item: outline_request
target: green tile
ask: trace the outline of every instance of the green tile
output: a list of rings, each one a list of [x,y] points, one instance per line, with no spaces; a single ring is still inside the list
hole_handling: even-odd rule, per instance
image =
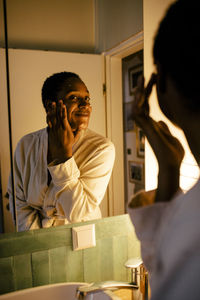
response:
[[[51,283],[70,281],[89,282],[94,282],[110,280],[125,280],[130,277],[130,272],[124,267],[124,263],[130,258],[135,257],[140,255],[140,245],[136,237],[133,226],[128,215],[122,215],[96,220],[62,226],[11,234],[7,234],[0,236],[0,292],[9,291],[28,287],[31,282],[35,286]],[[72,251],[72,246],[71,227],[95,223],[96,233],[96,247],[77,251]],[[11,256],[15,256],[14,260]]]
[[[82,265],[83,267],[82,256],[82,252],[78,251],[72,251],[71,247],[67,246],[69,247],[61,247],[49,250],[50,268],[50,282],[52,283],[63,282],[78,282],[76,281],[82,282],[83,280],[83,270]]]
[[[72,243],[71,238],[71,228],[65,228],[65,230],[63,230],[59,229],[59,225],[58,228],[57,232],[56,230],[50,231],[42,230],[39,232],[35,232],[34,237],[34,244],[37,245],[38,249],[38,250],[43,249],[48,249],[61,247],[66,246],[71,246]]]
[[[114,236],[113,239],[113,260],[114,276],[114,280],[121,281],[128,281],[126,268],[124,265],[125,263],[128,259],[128,239],[126,235],[122,236]]]
[[[14,276],[13,269],[13,257],[10,257],[6,258],[0,258],[0,294],[7,293],[15,290]]]
[[[100,248],[101,246],[101,241],[96,241],[96,246],[91,248],[85,249],[83,251],[83,266],[84,278],[84,282],[88,282],[88,283],[92,282],[96,282],[101,281],[101,258],[100,260],[101,254]]]
[[[50,283],[50,272],[49,265],[50,267],[49,260],[49,251],[47,250],[43,251],[37,252],[32,253],[32,270],[33,286],[38,286],[48,284]]]
[[[22,255],[14,256],[13,259],[14,272],[15,284],[16,290],[33,287],[32,286],[32,278],[31,259],[31,255],[29,254],[24,254],[26,255]]]
[[[134,228],[129,216],[130,215],[125,214],[123,215],[105,218],[97,221],[95,227],[96,225],[97,238],[102,238],[116,236],[120,235],[124,235],[126,233],[135,231],[134,230]]]
[[[111,280],[114,278],[113,259],[113,240],[109,238],[105,239],[102,239],[100,242],[100,262],[101,276],[101,280],[99,281],[104,281]]]
[[[0,235],[0,257],[5,257],[33,252],[46,250],[57,247],[67,246],[71,246],[71,228],[66,227],[66,228],[59,229],[59,225],[56,229],[52,228],[43,229],[37,230],[33,230],[25,232],[21,232],[9,234]]]
[[[67,276],[66,277],[67,263],[67,253],[68,249],[65,247],[60,247],[58,248],[50,249],[49,252],[50,273],[50,283],[53,283],[66,282]]]
[[[67,268],[66,272],[67,276],[67,281],[72,282],[84,282],[84,278],[83,263],[83,255],[82,250],[77,251],[73,251],[70,246],[70,249],[67,250]]]
[[[141,257],[141,254],[140,243],[135,234],[134,232],[133,234],[131,234],[127,235],[128,239],[128,256],[129,258],[136,257]]]

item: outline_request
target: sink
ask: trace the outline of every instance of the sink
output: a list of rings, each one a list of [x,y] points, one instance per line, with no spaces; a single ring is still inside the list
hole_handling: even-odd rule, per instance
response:
[[[22,290],[17,291],[8,293],[6,294],[0,295],[0,300],[55,300],[77,300],[77,288],[84,285],[87,285],[87,283],[80,283],[74,282],[76,283],[67,282],[69,283],[63,283],[51,284],[37,287],[29,288]],[[107,300],[116,299],[116,297],[113,293],[113,298],[111,292],[108,293],[106,292],[101,291],[93,294],[89,294],[84,297],[85,300]]]

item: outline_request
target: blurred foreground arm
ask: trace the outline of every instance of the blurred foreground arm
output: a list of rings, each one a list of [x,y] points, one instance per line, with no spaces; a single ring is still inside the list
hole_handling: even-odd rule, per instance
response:
[[[184,156],[184,150],[181,144],[178,139],[171,135],[167,125],[162,121],[157,122],[149,116],[149,107],[148,100],[152,90],[154,84],[156,84],[156,75],[153,73],[145,89],[144,84],[144,79],[141,77],[139,78],[132,109],[132,114],[133,118],[137,124],[142,129],[150,144],[152,148],[157,159],[159,168],[158,179],[158,185],[157,189],[155,193],[154,202],[163,202],[170,201],[175,194],[179,189],[179,172],[181,163]],[[130,207],[135,207],[134,200],[130,203]],[[150,204],[154,201],[151,195],[151,203],[145,203]]]
[[[155,253],[155,249],[157,234],[161,226],[166,210],[171,208],[171,200],[179,189],[179,173],[180,167],[184,154],[183,148],[179,141],[173,136],[171,134],[166,124],[161,121],[157,122],[149,116],[149,107],[148,100],[154,84],[156,84],[156,75],[153,73],[145,89],[144,84],[144,80],[141,76],[138,81],[138,86],[135,94],[135,98],[132,109],[132,114],[133,118],[137,124],[142,129],[154,152],[158,162],[159,171],[158,174],[158,185],[156,190],[140,192],[134,195],[129,205],[128,211],[135,228],[138,239],[141,241],[141,250],[144,263],[149,273],[151,274],[154,267]]]

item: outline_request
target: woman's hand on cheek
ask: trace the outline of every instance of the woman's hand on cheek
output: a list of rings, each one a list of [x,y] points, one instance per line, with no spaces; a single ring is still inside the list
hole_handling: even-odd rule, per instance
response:
[[[58,103],[54,102],[49,106],[47,113],[47,123],[49,127],[48,136],[48,163],[55,161],[58,165],[58,163],[62,163],[69,159],[72,155],[72,147],[75,141],[75,138],[67,117],[67,110],[61,99]]]

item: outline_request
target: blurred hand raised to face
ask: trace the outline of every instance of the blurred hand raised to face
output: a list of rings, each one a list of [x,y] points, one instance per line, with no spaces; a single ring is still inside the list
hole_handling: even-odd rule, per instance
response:
[[[135,100],[133,101],[132,112],[132,116],[135,121],[143,130],[145,135],[149,141],[158,160],[159,167],[165,167],[171,165],[179,166],[182,160],[184,155],[184,151],[182,146],[178,139],[171,134],[169,129],[166,123],[162,121],[156,121],[150,117],[149,112],[149,105],[148,101],[152,91],[153,85],[155,85],[157,80],[156,74],[153,73],[146,87],[144,85],[144,78],[142,77],[139,78],[137,88],[135,94]]]
[[[157,76],[153,73],[146,87],[144,85],[144,78],[142,77],[138,78],[138,83],[135,94],[135,98],[133,102],[132,111],[132,115],[133,119],[139,127],[141,127],[151,146],[154,152],[158,162],[159,168],[159,174],[161,181],[168,183],[168,177],[172,179],[175,182],[179,182],[179,171],[182,160],[184,156],[184,150],[181,144],[177,138],[172,135],[166,123],[162,121],[156,121],[150,117],[149,112],[149,97],[151,94],[153,86],[156,84]],[[178,190],[178,187],[174,188]]]

